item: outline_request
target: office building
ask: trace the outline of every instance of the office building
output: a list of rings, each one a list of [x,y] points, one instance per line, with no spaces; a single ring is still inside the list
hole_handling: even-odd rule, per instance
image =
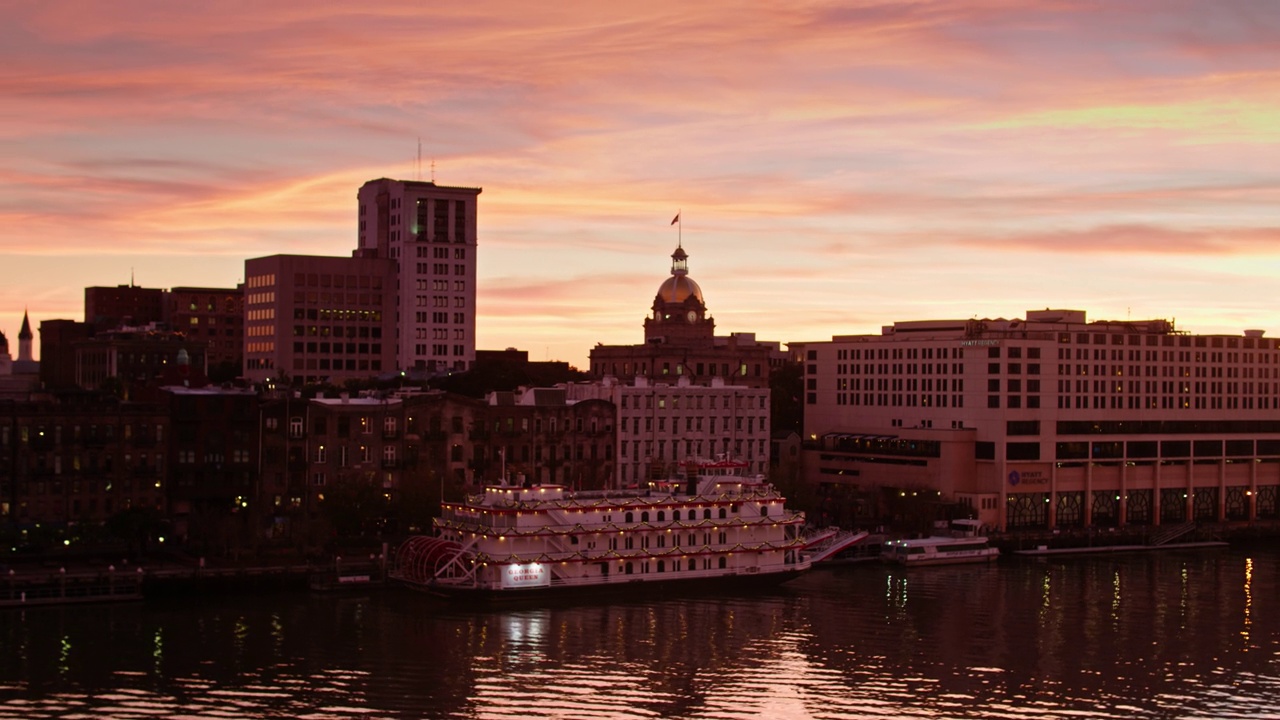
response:
[[[286,379],[292,382],[339,384],[348,379],[366,378],[396,370],[395,323],[395,262],[386,258],[277,255],[245,261],[245,377],[252,382]]]
[[[829,342],[805,343],[805,466],[808,480],[832,492],[855,490],[881,514],[895,498],[916,497],[966,506],[983,521],[1005,530],[1171,524],[1276,518],[1280,473],[1280,343],[1253,329],[1238,335],[1199,335],[1177,330],[1171,320],[1088,321],[1083,310],[1029,311],[1024,319],[948,320],[893,323],[877,335],[836,336]]]

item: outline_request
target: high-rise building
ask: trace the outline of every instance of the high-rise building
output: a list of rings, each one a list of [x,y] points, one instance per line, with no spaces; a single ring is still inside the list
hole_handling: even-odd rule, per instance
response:
[[[395,362],[398,369],[435,371],[468,370],[475,360],[477,236],[477,199],[482,189],[440,186],[430,182],[381,179],[366,182],[358,191],[358,257],[387,259],[395,261],[398,292],[395,301]]]
[[[850,335],[804,345],[806,473],[810,481],[832,492],[857,488],[871,507],[868,520],[884,516],[887,504],[909,496],[968,506],[984,522],[1006,529],[1040,529],[1250,520],[1280,517],[1280,342],[1252,329],[1240,335],[1195,335],[1176,330],[1170,320],[1087,321],[1083,310],[1030,310],[1024,319],[948,320],[893,323],[877,335]]]

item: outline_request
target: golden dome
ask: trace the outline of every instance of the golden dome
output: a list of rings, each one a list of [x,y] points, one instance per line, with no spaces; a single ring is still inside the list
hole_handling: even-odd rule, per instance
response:
[[[698,284],[686,275],[680,274],[668,278],[660,287],[657,294],[659,300],[668,303],[682,303],[691,296],[695,297],[700,304],[704,302],[702,292]]]

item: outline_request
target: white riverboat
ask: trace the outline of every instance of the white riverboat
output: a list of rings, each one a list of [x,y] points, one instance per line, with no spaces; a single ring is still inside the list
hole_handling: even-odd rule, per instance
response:
[[[448,596],[510,597],[604,589],[636,590],[648,586],[697,583],[758,585],[790,579],[811,567],[805,555],[804,514],[786,509],[784,497],[761,476],[745,476],[746,463],[722,460],[685,463],[681,478],[654,482],[639,490],[573,491],[561,485],[485,486],[484,492],[459,503],[444,503],[433,536],[410,537],[398,550],[391,579],[417,589]]]
[[[886,541],[883,548],[883,559],[909,567],[950,564],[982,563],[995,561],[999,555],[999,549],[991,546],[987,537],[979,534],[980,524],[974,520],[953,520],[943,534],[922,538]]]

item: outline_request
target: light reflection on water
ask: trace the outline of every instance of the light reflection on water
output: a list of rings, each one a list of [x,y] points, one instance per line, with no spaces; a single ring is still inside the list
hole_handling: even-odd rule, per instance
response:
[[[817,571],[779,589],[750,595],[701,596],[483,611],[461,610],[398,591],[371,597],[286,595],[154,602],[130,605],[0,611],[0,718],[102,717],[649,718],[1182,718],[1280,717],[1280,615],[1255,608],[1255,598],[1274,598],[1280,590],[1280,553],[1236,550],[1105,557],[1057,562],[1007,561],[997,565],[903,570],[873,565]]]

